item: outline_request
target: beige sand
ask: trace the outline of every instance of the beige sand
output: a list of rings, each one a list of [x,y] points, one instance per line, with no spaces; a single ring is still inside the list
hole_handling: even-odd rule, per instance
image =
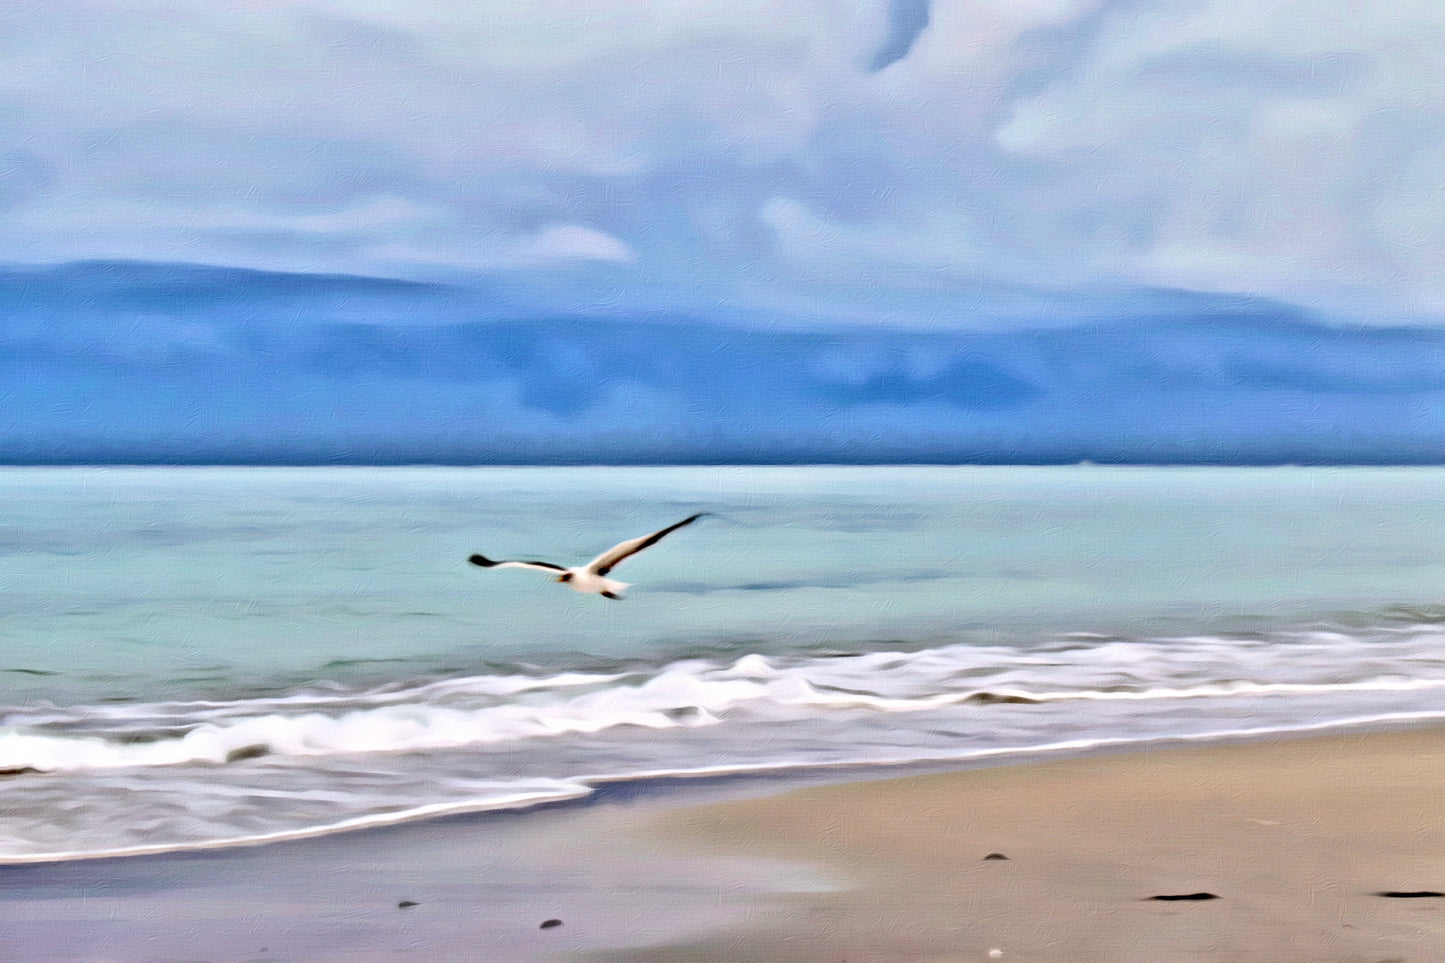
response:
[[[844,889],[786,894],[758,904],[751,921],[703,941],[608,957],[636,961],[1008,961],[1339,961],[1445,961],[1445,899],[1380,897],[1378,891],[1445,890],[1445,732],[1427,731],[1349,735],[1137,753],[807,789],[768,798],[713,804],[665,813],[656,827],[704,863],[709,854],[809,860]],[[1203,891],[1221,898],[1195,902],[1158,902],[1147,897]],[[994,851],[1008,860],[985,860]]]

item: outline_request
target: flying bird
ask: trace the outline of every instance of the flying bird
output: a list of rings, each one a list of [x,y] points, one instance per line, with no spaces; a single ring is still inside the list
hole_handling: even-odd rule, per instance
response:
[[[527,560],[493,560],[477,553],[468,557],[471,564],[486,568],[523,568],[534,569],[554,574],[556,582],[564,583],[578,592],[599,594],[608,599],[622,599],[621,593],[631,584],[606,578],[613,568],[629,557],[655,544],[671,532],[690,524],[708,513],[698,513],[656,532],[622,542],[598,556],[585,565],[567,568],[547,562]]]

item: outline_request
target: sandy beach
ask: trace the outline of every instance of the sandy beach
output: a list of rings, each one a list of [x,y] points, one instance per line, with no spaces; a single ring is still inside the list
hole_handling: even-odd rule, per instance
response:
[[[1445,730],[1334,735],[1227,746],[1172,748],[791,789],[756,782],[630,797],[614,791],[596,802],[517,814],[464,817],[275,845],[190,854],[0,867],[0,957],[17,960],[154,961],[287,960],[926,961],[1425,961],[1445,958],[1445,897],[1378,895],[1445,890]],[[1218,898],[1155,900],[1202,893]]]
[[[694,846],[822,862],[839,880],[840,889],[782,899],[747,932],[732,931],[705,942],[614,958],[633,960],[961,961],[995,959],[1035,961],[1372,961],[1445,959],[1445,898],[1378,894],[1445,890],[1445,733],[1426,732],[1343,735],[1242,745],[1164,750],[812,789],[772,798],[678,811],[663,820],[669,831]],[[1216,899],[1152,899],[1207,894]]]

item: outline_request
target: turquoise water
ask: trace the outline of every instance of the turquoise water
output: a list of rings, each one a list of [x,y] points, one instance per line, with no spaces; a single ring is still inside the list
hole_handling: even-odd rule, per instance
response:
[[[1428,718],[1445,711],[1445,469],[1179,469],[1076,466],[1052,468],[937,467],[8,469],[0,472],[1,768],[7,813],[0,858],[81,855],[259,839],[583,794],[600,778],[974,756],[1042,747]],[[471,552],[572,564],[700,510],[711,514],[622,565],[614,576],[635,584],[621,603],[575,593],[535,572],[469,567]]]

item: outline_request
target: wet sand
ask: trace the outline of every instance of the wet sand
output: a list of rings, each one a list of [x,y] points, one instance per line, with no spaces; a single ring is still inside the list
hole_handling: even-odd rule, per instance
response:
[[[0,958],[34,961],[372,960],[847,961],[1362,961],[1445,959],[1445,897],[1380,897],[1379,892],[1445,891],[1445,730],[1339,735],[1230,746],[1165,749],[779,791],[779,784],[756,781],[629,796],[615,791],[594,802],[517,814],[462,817],[316,839],[204,853],[0,867]],[[1205,893],[1216,899],[1153,900]]]

